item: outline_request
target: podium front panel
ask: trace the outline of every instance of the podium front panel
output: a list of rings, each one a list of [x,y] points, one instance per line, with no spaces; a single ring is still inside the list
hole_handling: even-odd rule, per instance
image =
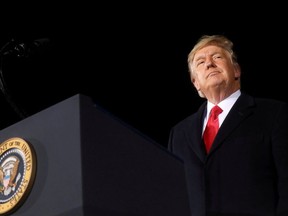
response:
[[[37,169],[34,183],[30,193],[22,205],[14,212],[12,216],[88,216],[93,215],[106,216],[180,216],[190,216],[190,211],[183,164],[163,147],[123,121],[114,116],[106,110],[96,105],[88,96],[78,94],[50,107],[0,131],[1,143],[12,137],[19,137],[30,143],[35,150],[37,162]]]

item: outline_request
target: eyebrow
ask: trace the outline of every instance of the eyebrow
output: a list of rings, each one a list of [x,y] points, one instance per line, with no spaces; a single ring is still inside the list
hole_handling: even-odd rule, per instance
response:
[[[194,56],[194,61],[197,61],[205,58],[205,55],[199,55],[196,59]],[[209,56],[212,56],[219,54],[222,54],[222,52],[216,51],[214,52],[210,55],[209,53]]]
[[[205,55],[201,55],[196,58],[194,58],[195,63],[196,62],[200,60],[205,58]]]

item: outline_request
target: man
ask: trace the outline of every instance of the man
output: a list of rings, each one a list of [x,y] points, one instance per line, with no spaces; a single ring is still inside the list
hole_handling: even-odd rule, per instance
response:
[[[199,96],[208,99],[200,107],[197,112],[186,118],[173,127],[170,134],[168,148],[171,152],[183,160],[185,167],[190,200],[191,216],[221,215],[230,216],[263,216],[288,215],[288,107],[287,103],[269,99],[255,98],[241,91],[240,86],[241,69],[238,63],[236,55],[233,50],[233,42],[223,35],[203,35],[188,55],[188,64],[191,81],[198,92]],[[218,131],[215,138],[211,138],[212,142],[211,147],[206,147],[203,138],[208,122],[210,111],[216,104],[221,110],[217,120]]]

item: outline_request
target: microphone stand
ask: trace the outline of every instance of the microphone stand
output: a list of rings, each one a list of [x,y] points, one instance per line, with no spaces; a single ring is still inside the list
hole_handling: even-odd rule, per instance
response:
[[[2,92],[3,93],[5,98],[14,111],[15,111],[20,118],[23,119],[27,117],[27,115],[24,110],[21,110],[12,99],[12,97],[9,92],[6,84],[4,79],[3,72],[3,63],[5,50],[9,47],[9,45],[13,44],[14,40],[12,38],[12,40],[8,42],[1,48],[0,53],[0,88]]]

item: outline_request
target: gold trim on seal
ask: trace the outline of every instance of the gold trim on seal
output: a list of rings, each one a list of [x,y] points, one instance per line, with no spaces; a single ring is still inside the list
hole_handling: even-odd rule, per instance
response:
[[[23,204],[31,190],[35,179],[36,167],[36,155],[32,147],[33,146],[23,139],[18,137],[15,137],[8,139],[0,144],[0,214],[4,214],[13,212],[19,208]]]

